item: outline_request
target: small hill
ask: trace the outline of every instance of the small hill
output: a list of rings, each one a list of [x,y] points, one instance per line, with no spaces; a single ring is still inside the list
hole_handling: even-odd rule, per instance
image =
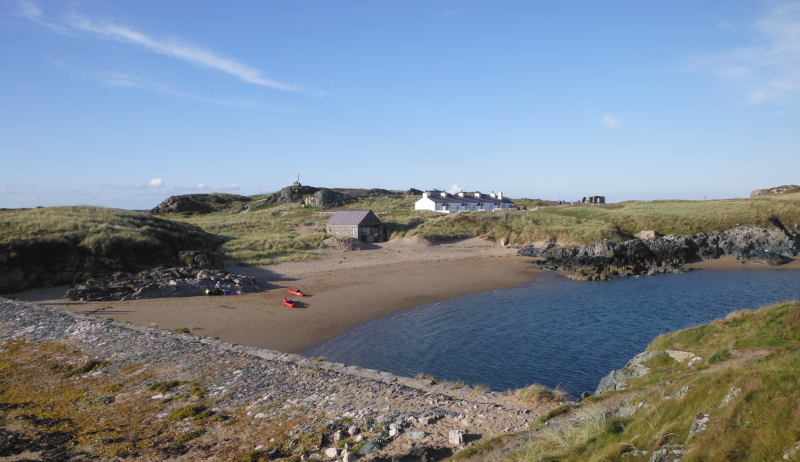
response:
[[[211,252],[223,242],[222,238],[204,231],[196,225],[154,217],[150,214],[97,207],[79,206],[5,210],[0,211],[0,293],[10,293],[35,287],[72,283],[83,274],[101,274],[119,271],[131,271],[178,264],[180,252],[185,250]]]
[[[171,196],[150,211],[154,214],[181,213],[196,213],[203,214],[222,211],[229,209],[240,209],[251,200],[248,197],[234,194],[214,193],[208,194],[195,194]]]
[[[785,185],[781,186],[767,189],[761,189],[753,191],[750,196],[751,198],[770,195],[787,194],[800,192],[800,186],[796,185]]]

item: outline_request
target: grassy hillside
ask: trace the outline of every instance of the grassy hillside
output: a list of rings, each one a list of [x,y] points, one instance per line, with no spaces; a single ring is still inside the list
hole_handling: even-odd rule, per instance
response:
[[[418,236],[436,241],[473,237],[482,237],[495,242],[505,238],[509,243],[554,242],[565,244],[585,244],[605,239],[615,241],[630,239],[633,234],[644,229],[651,229],[664,233],[690,234],[702,231],[730,228],[746,224],[770,227],[769,218],[775,215],[788,225],[800,223],[800,193],[755,198],[707,201],[636,201],[598,206],[586,204],[555,206],[540,205],[538,210],[526,210],[498,213],[476,212],[447,215],[426,211],[413,211],[414,203],[420,196],[391,195],[366,197],[337,210],[370,209],[377,213],[392,232],[392,238]],[[224,236],[228,241],[219,249],[226,257],[248,264],[268,264],[283,261],[314,259],[324,237],[324,227],[333,210],[326,211],[297,204],[277,204],[241,213],[230,211],[205,214],[165,214],[165,218],[194,224],[208,232]],[[533,205],[537,201],[521,200],[520,204]],[[359,195],[358,190],[347,190],[350,195]],[[264,196],[249,198],[254,201]]]
[[[519,438],[530,442],[505,455],[498,449],[485,449],[482,454],[469,453],[457,458],[473,460],[506,460],[518,462],[563,461],[648,461],[655,451],[675,444],[687,452],[680,461],[753,461],[800,460],[800,452],[783,460],[784,453],[799,445],[800,432],[800,303],[794,301],[756,310],[739,311],[713,323],[659,336],[647,350],[684,350],[704,358],[694,367],[663,354],[645,363],[652,371],[646,376],[628,381],[628,390],[592,397],[579,405],[562,409],[563,414],[535,425],[530,433]],[[701,414],[708,416],[706,429],[691,434],[692,425]],[[603,406],[612,401],[622,404]]]
[[[220,244],[222,239],[190,224],[158,218],[149,214],[97,207],[81,206],[77,207],[55,207],[27,209],[0,210],[0,261],[6,266],[51,266],[55,260],[94,257],[94,269],[126,270],[174,262],[180,250],[195,250],[210,251]]]
[[[86,249],[108,261],[110,266],[120,268],[134,262],[118,260],[140,255],[164,256],[176,247],[207,248],[224,241],[217,251],[224,257],[243,264],[262,264],[313,259],[323,244],[325,224],[334,210],[347,209],[370,209],[377,213],[392,233],[392,238],[418,236],[431,240],[447,240],[472,237],[481,237],[495,242],[505,238],[509,243],[554,242],[562,244],[586,244],[602,240],[621,241],[644,229],[652,229],[662,233],[690,234],[702,231],[730,228],[746,224],[770,227],[769,218],[775,216],[790,226],[800,224],[800,193],[765,196],[755,198],[707,201],[639,201],[601,205],[549,205],[545,202],[525,199],[518,202],[532,209],[499,213],[476,212],[447,215],[426,211],[414,211],[414,203],[420,197],[376,190],[337,189],[358,200],[340,209],[323,210],[294,203],[251,208],[247,213],[240,213],[245,203],[253,203],[270,195],[250,196],[205,195],[201,198],[211,211],[207,213],[161,213],[158,218],[149,215],[94,207],[57,207],[29,210],[0,210],[0,245],[11,241],[49,243],[51,253],[66,245]],[[121,252],[129,252],[131,257],[122,257]]]

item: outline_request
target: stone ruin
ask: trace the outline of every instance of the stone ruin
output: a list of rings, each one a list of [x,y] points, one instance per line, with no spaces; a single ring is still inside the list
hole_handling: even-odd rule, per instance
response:
[[[605,204],[605,196],[590,196],[588,197],[584,197],[581,199],[581,203],[600,204]]]

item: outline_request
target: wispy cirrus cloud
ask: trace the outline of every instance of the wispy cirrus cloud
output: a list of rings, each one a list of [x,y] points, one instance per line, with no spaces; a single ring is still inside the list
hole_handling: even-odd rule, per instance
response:
[[[244,101],[237,101],[206,97],[176,90],[166,85],[155,82],[151,82],[140,77],[126,73],[114,72],[104,72],[102,73],[81,73],[82,75],[94,78],[109,86],[120,87],[126,87],[164,94],[181,99],[195,100],[222,106],[242,108],[251,108],[255,107],[255,103]]]
[[[18,0],[20,14],[32,21],[65,32],[79,32],[88,33],[104,40],[111,40],[132,45],[200,67],[220,71],[247,83],[278,90],[309,93],[321,96],[321,92],[312,91],[303,87],[278,81],[264,76],[260,70],[232,58],[221,55],[203,47],[171,38],[169,39],[155,37],[127,26],[106,21],[94,20],[74,13],[59,23],[46,19],[41,8],[29,0]]]
[[[689,65],[690,69],[702,71],[731,83],[742,93],[741,101],[745,104],[753,105],[767,103],[789,104],[795,102],[800,91],[800,1],[793,0],[786,2],[769,2],[763,15],[752,26],[754,44],[733,49],[716,54],[698,57],[692,60]]]
[[[607,114],[601,117],[601,121],[605,126],[607,130],[615,129],[622,126],[622,121],[617,117],[611,114]]]
[[[228,74],[248,83],[285,91],[307,91],[300,87],[284,83],[264,77],[259,70],[230,58],[215,53],[211,51],[194,45],[182,43],[173,39],[157,39],[124,26],[105,22],[95,22],[83,17],[74,17],[70,19],[69,24],[77,29],[93,33],[100,37],[137,45],[156,53],[168,56],[199,66],[214,69]]]

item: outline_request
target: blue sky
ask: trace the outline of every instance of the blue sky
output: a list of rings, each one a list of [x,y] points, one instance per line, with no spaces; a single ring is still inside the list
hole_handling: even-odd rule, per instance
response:
[[[302,184],[329,187],[503,191],[506,196],[567,200],[604,194],[609,201],[746,197],[754,189],[800,182],[800,2],[498,1],[241,1],[237,2],[82,0],[78,1],[0,0],[0,140],[0,208],[87,204],[132,209],[150,209],[172,194],[227,192],[248,195],[274,191],[292,183],[299,171]]]

